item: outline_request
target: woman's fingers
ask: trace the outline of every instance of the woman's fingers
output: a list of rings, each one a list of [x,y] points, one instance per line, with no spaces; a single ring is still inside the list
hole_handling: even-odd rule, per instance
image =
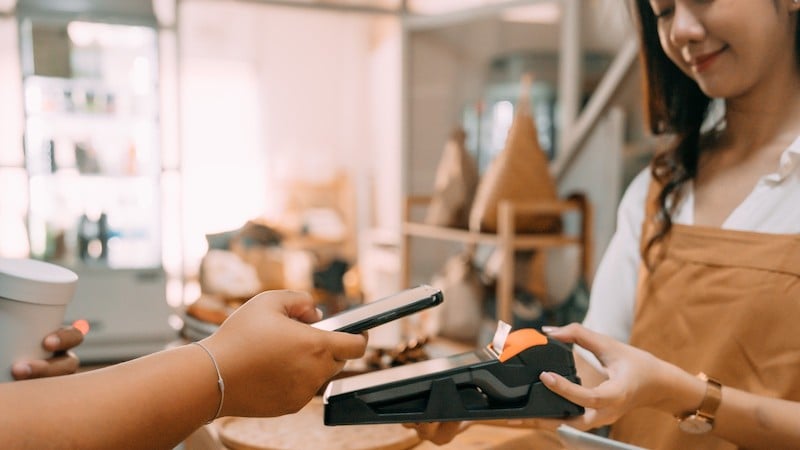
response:
[[[587,409],[583,415],[570,417],[562,421],[562,423],[577,429],[585,431],[602,426],[607,425],[609,421],[603,421],[598,411],[593,409]]]
[[[584,415],[571,418],[565,421],[568,425],[584,430],[611,423],[618,417],[619,405],[619,399],[624,398],[625,394],[618,389],[618,385],[612,382],[605,382],[593,388],[589,388],[576,384],[553,372],[544,372],[540,375],[540,379],[548,389],[574,403],[583,406],[586,410]]]
[[[596,393],[596,389],[588,389],[580,385],[571,382],[560,375],[552,372],[542,372],[539,378],[545,385],[549,389],[559,395],[574,403],[581,405],[585,407],[596,408],[598,403]]]
[[[573,323],[563,327],[543,327],[543,331],[552,337],[564,342],[574,343],[594,354],[601,362],[606,363],[605,358],[608,353],[610,347],[614,345],[616,341],[609,337],[592,331],[577,323]]]

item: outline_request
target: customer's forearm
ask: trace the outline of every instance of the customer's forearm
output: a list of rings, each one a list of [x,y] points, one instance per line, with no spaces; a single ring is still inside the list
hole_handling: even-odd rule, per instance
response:
[[[52,448],[172,448],[195,429],[215,414],[220,397],[213,365],[200,347],[185,346],[106,368],[69,376],[0,384],[0,429],[9,431],[0,433],[0,447],[41,449]]]

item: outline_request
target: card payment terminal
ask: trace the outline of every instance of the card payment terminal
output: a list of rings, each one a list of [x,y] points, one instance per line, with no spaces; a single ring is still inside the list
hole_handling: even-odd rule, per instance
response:
[[[557,373],[575,383],[579,382],[570,348],[531,329],[512,331],[499,353],[491,345],[468,352],[331,381],[324,394],[324,421],[326,425],[445,421],[543,417],[562,418],[584,414],[584,409],[547,389],[539,379],[540,372],[547,371]]]

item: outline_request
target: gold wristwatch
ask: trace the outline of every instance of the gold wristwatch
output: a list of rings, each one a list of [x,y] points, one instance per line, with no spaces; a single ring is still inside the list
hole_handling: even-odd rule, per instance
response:
[[[683,431],[692,434],[703,434],[712,430],[714,423],[716,412],[721,402],[722,392],[722,385],[716,380],[701,372],[696,376],[706,382],[706,390],[702,401],[699,407],[696,411],[689,412],[679,417],[679,428]]]

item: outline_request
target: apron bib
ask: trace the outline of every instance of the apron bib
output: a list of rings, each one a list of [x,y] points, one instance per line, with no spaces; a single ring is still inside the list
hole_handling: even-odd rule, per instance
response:
[[[634,323],[631,335],[631,344],[694,374],[702,371],[719,380],[723,385],[762,395],[800,401],[800,235],[769,234],[674,224],[667,238],[658,244],[654,251],[659,257],[653,271],[640,270]],[[697,436],[681,432],[675,417],[660,411],[644,408],[631,411],[612,426],[612,438],[654,449],[736,449],[734,445],[709,434]],[[655,227],[647,218],[643,228],[642,243],[646,243]],[[646,218],[654,217],[654,203],[649,199]]]

